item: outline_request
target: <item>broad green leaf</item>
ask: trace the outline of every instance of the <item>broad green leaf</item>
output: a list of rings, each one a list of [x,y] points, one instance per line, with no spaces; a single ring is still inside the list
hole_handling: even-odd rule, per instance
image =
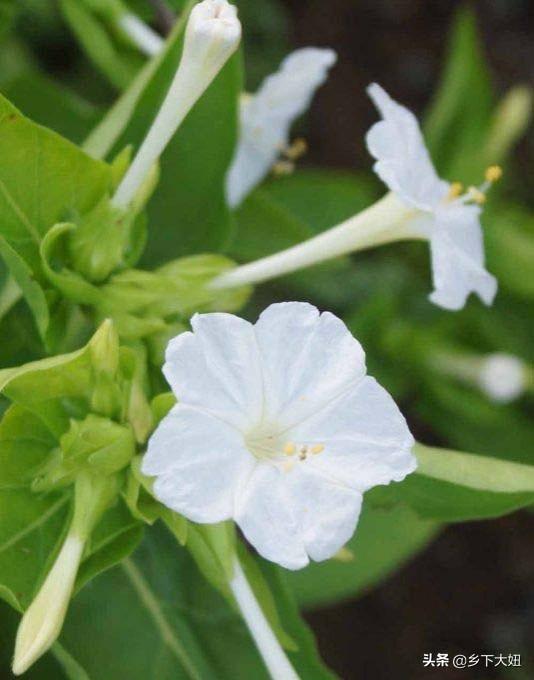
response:
[[[3,159],[0,175],[0,235],[3,244],[1,254],[15,279],[23,291],[42,332],[47,323],[44,295],[40,286],[42,279],[39,249],[42,238],[51,227],[67,215],[83,214],[93,207],[111,184],[111,170],[106,164],[92,159],[59,135],[36,124],[26,118],[4,98],[0,97],[0,153]]]
[[[423,518],[427,518],[443,522],[459,522],[499,517],[532,504],[534,500],[534,495],[530,493],[495,493],[488,491],[481,491],[463,486],[437,480],[414,473],[395,489],[395,496],[408,504]]]
[[[89,411],[90,388],[92,383],[92,376],[90,348],[86,347],[71,354],[43,359],[23,366],[0,371],[0,390],[14,403],[26,409],[42,421],[57,438],[67,430],[70,417],[81,417]]]
[[[476,490],[510,494],[519,493],[531,493],[534,500],[534,466],[521,464],[478,455],[443,449],[427,447],[419,444],[414,449],[418,463],[417,474]]]
[[[376,197],[373,183],[359,175],[332,171],[303,169],[290,176],[269,181],[251,194],[237,211],[238,229],[230,247],[231,255],[243,261],[253,260],[292,246],[339,223],[369,206]]]
[[[434,101],[426,119],[425,130],[425,137],[440,175],[452,180],[478,184],[487,159],[481,157],[480,150],[484,145],[490,124],[492,110],[494,103],[488,70],[476,24],[475,14],[469,6],[463,6],[458,10],[453,28],[445,71]]]
[[[56,445],[56,441],[48,429],[37,416],[19,406],[14,405],[9,408],[0,422],[0,491],[20,488],[28,485],[47,458],[52,448]]]
[[[348,218],[370,205],[377,198],[374,186],[370,181],[357,174],[305,169],[299,170],[292,176],[271,181],[251,194],[236,213],[238,230],[230,248],[231,255],[241,261],[252,260],[269,255],[295,245]],[[358,255],[358,261],[354,266],[349,258],[337,258],[281,278],[272,283],[277,286],[283,286],[285,299],[313,299],[315,303],[326,308],[335,309],[354,303],[359,291],[370,291],[368,283],[362,275],[361,261],[362,257]],[[375,286],[380,280],[380,276],[373,276]],[[369,269],[375,273],[376,265]]]
[[[6,82],[2,88],[4,95],[20,110],[27,116],[37,123],[51,129],[76,143],[80,143],[95,124],[99,114],[98,109],[80,96],[38,71],[30,71],[19,75]]]
[[[390,507],[376,507],[371,503],[365,502],[360,520],[355,534],[346,547],[354,557],[346,562],[334,559],[319,563],[313,563],[304,570],[288,573],[286,578],[293,590],[300,605],[307,608],[315,608],[360,595],[363,591],[378,584],[396,569],[423,549],[439,530],[439,524],[434,521],[420,518],[414,511],[404,505],[394,505]]]
[[[25,609],[29,605],[38,585],[43,579],[51,565],[66,530],[69,514],[69,493],[65,492],[44,495],[37,495],[26,489],[0,490],[0,597],[17,610]]]
[[[417,413],[455,448],[467,449],[476,453],[513,461],[527,463],[532,463],[532,443],[534,431],[531,419],[520,411],[516,406],[491,403],[478,389],[456,384],[432,373],[427,388],[421,396],[420,402],[417,406]],[[455,422],[455,427],[451,429],[451,422]]]
[[[268,195],[305,223],[315,232],[321,232],[343,221],[368,207],[382,195],[383,190],[373,178],[362,173],[316,168],[297,169],[291,176],[274,179],[267,183],[264,189]]]
[[[151,264],[159,264],[181,254],[220,250],[227,244],[232,227],[232,221],[225,203],[224,184],[227,169],[232,159],[237,135],[238,113],[238,98],[241,91],[240,55],[235,55],[224,68],[190,113],[175,135],[161,158],[161,179],[148,207],[149,220],[152,226],[144,261]],[[90,152],[102,156],[116,153],[129,143],[138,148],[166,94],[181,58],[186,11],[182,20],[177,22],[162,54],[147,65],[90,138],[85,148]]]
[[[160,680],[188,678],[200,678],[204,680],[247,680],[251,677],[268,680],[268,676],[247,630],[237,614],[200,574],[189,555],[161,525],[157,525],[148,532],[139,550],[121,566],[104,574],[83,589],[72,603],[61,642],[91,677],[101,680],[124,677],[134,680],[156,677]],[[299,652],[289,654],[301,678],[320,680],[332,677],[321,665],[309,633],[300,619],[277,570],[273,570],[267,565],[264,576],[274,592],[277,605],[282,607],[282,617],[289,634],[299,645]],[[92,645],[86,645],[89,637]]]
[[[488,457],[443,449],[434,449],[417,444],[414,450],[419,464],[417,471],[402,482],[379,490],[375,497],[384,500],[396,498],[407,503],[423,517],[449,522],[497,517],[534,503],[534,470],[532,466]]]

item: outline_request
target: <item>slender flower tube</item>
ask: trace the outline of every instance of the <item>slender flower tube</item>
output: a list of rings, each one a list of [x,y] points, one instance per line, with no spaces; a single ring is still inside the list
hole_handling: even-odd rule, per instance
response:
[[[75,485],[74,513],[69,531],[55,562],[36,596],[22,617],[17,633],[12,671],[16,675],[20,675],[30,668],[55,642],[61,631],[71,597],[86,543],[93,528],[110,500],[110,494],[116,493],[116,481],[112,478],[93,479],[89,473],[81,473],[78,478]]]
[[[227,176],[227,199],[230,206],[235,207],[239,205],[254,187],[260,183],[272,168],[280,154],[289,148],[289,136],[291,126],[295,119],[307,110],[316,91],[325,82],[329,71],[336,61],[336,54],[333,50],[308,47],[297,50],[284,59],[279,71],[267,77],[254,95],[243,95],[241,102],[241,113],[240,138],[234,159]]]
[[[435,304],[450,310],[457,310],[463,307],[469,294],[475,291],[487,305],[492,304],[497,288],[496,280],[484,269],[484,254],[480,216],[486,190],[501,177],[501,170],[496,165],[487,169],[485,182],[480,187],[470,187],[464,194],[458,182],[451,184],[439,178],[432,163],[415,116],[390,98],[380,86],[372,84],[368,91],[384,119],[372,127],[367,136],[368,149],[376,160],[374,170],[391,191],[388,195],[366,210],[336,227],[312,239],[280,253],[238,268],[216,278],[211,285],[217,289],[255,283],[315,264],[336,256],[403,239],[424,239],[430,241],[434,288],[430,298]]]
[[[238,605],[244,620],[273,680],[298,680],[298,677],[265,617],[248,582],[238,559],[236,558],[234,564],[234,575],[230,583],[230,587]]]
[[[119,17],[117,22],[119,26],[141,52],[150,57],[160,53],[164,44],[163,38],[137,16],[130,12],[125,12]]]
[[[179,66],[163,103],[152,125],[139,150],[116,192],[112,202],[118,207],[125,208],[130,204],[148,176],[153,166],[178,128],[194,105],[208,87],[237,48],[241,37],[241,26],[237,16],[237,9],[225,0],[205,0],[195,6],[191,12],[186,29],[183,53]]]
[[[169,342],[163,372],[179,401],[152,435],[141,467],[144,474],[154,477],[153,493],[160,502],[194,522],[210,524],[234,519],[248,540],[263,557],[293,570],[305,567],[311,559],[321,561],[331,558],[347,543],[356,529],[364,493],[372,487],[404,479],[417,465],[411,451],[413,440],[405,420],[389,394],[366,373],[364,350],[339,318],[305,303],[291,302],[269,306],[254,325],[233,315],[221,313],[194,315],[191,324],[194,331],[183,333]]]

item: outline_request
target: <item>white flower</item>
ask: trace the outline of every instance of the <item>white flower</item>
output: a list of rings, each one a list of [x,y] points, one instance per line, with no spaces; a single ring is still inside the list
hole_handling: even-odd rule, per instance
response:
[[[256,94],[242,97],[240,139],[234,160],[227,177],[227,198],[230,206],[234,207],[240,204],[255,186],[266,176],[284,148],[288,146],[290,128],[295,119],[307,110],[316,91],[325,82],[329,70],[336,62],[336,53],[329,49],[303,48],[294,52],[284,60],[279,71],[267,77]]]
[[[373,84],[368,89],[369,94],[384,119],[372,126],[367,136],[367,144],[370,152],[376,160],[374,167],[375,171],[392,192],[406,205],[414,208],[413,228],[422,237],[430,240],[434,286],[430,299],[436,304],[451,310],[457,310],[463,307],[469,294],[475,291],[487,305],[492,304],[497,288],[497,281],[484,268],[483,236],[480,224],[481,204],[485,198],[484,194],[490,183],[499,177],[500,169],[496,167],[489,168],[486,175],[487,181],[479,188],[470,188],[466,194],[460,196],[461,188],[457,183],[451,184],[439,178],[427,151],[417,119],[410,111],[396,103],[379,85]]]
[[[511,402],[520,396],[526,388],[526,372],[524,363],[521,360],[514,356],[502,353],[495,353],[485,358],[482,363],[479,374],[479,385],[489,398],[496,402],[505,403]]]
[[[153,494],[168,507],[198,523],[213,523],[234,519],[259,554],[292,570],[304,567],[310,559],[324,560],[332,556],[351,538],[358,520],[363,492],[377,485],[401,480],[417,466],[411,451],[413,440],[406,423],[390,395],[371,377],[366,376],[365,353],[340,319],[327,312],[321,314],[310,304],[292,302],[271,305],[254,325],[235,316],[221,313],[195,315],[192,320],[193,332],[183,333],[170,342],[163,371],[179,402],[151,437],[142,468],[145,474],[156,477]]]

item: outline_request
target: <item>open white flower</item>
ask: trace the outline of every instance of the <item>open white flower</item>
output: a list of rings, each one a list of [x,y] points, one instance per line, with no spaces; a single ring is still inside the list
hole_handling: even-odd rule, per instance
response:
[[[284,60],[279,71],[267,77],[256,94],[252,96],[243,96],[241,104],[241,123],[240,138],[235,157],[227,177],[227,196],[229,204],[233,207],[239,205],[248,194],[266,176],[281,153],[288,145],[291,126],[295,119],[307,110],[316,91],[325,82],[329,70],[336,62],[336,53],[329,49],[304,48],[295,51]]]
[[[192,318],[192,330],[170,341],[163,371],[179,401],[151,437],[142,468],[144,473],[157,478],[153,488],[155,496],[168,507],[198,523],[214,523],[234,518],[251,544],[267,559],[294,570],[305,566],[310,559],[323,560],[332,556],[351,538],[358,520],[364,491],[378,485],[401,480],[417,466],[411,451],[413,440],[406,423],[390,395],[371,377],[366,376],[365,353],[340,319],[327,312],[321,314],[310,304],[291,302],[269,306],[254,325],[228,313],[199,314]]]
[[[439,178],[428,153],[417,119],[409,110],[395,102],[379,85],[373,83],[367,91],[384,119],[371,127],[367,137],[367,143],[370,152],[376,160],[374,171],[402,203],[414,209],[412,230],[430,241],[434,286],[430,299],[436,304],[450,310],[457,310],[463,307],[470,293],[475,291],[486,305],[492,304],[497,288],[496,279],[484,269],[483,235],[480,223],[481,205],[485,198],[484,193],[492,182],[500,177],[500,169],[496,167],[488,168],[486,182],[480,187],[470,189],[461,196],[461,186],[456,183],[451,184]]]

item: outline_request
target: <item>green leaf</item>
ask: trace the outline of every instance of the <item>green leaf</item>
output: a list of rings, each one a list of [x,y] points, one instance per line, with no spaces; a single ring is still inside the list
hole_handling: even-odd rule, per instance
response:
[[[293,590],[300,605],[307,608],[314,608],[327,605],[360,595],[363,591],[375,586],[426,546],[431,539],[436,535],[440,528],[437,522],[421,518],[412,510],[404,505],[394,505],[390,507],[376,507],[366,499],[356,532],[346,547],[354,557],[349,561],[334,559],[319,563],[313,563],[303,570],[286,574],[286,579]]]
[[[418,444],[414,450],[418,463],[417,474],[477,490],[511,494],[518,493],[529,493],[534,495],[534,466],[496,459],[468,453],[428,447]]]
[[[68,214],[83,214],[93,207],[111,185],[111,172],[108,166],[87,156],[80,150],[57,134],[38,125],[26,118],[4,98],[0,96],[0,153],[3,159],[0,171],[0,235],[3,244],[0,252],[15,279],[24,293],[42,331],[46,328],[47,318],[43,292],[40,287],[43,281],[39,251],[42,238],[50,228]]]
[[[37,71],[30,71],[17,75],[2,86],[2,92],[18,109],[24,111],[27,116],[37,123],[53,130],[75,143],[80,143],[95,124],[99,113],[98,109],[86,100],[49,77]]]
[[[51,450],[57,442],[48,429],[38,417],[20,406],[14,405],[9,408],[0,422],[0,491],[28,486],[47,458]]]
[[[72,604],[60,642],[78,661],[89,675],[100,680],[122,677],[134,680],[156,677],[160,680],[199,678],[203,680],[248,680],[252,677],[262,680],[268,680],[268,674],[240,617],[200,574],[191,558],[162,525],[157,525],[148,532],[139,550],[120,567],[107,572],[81,591]],[[282,616],[289,633],[299,646],[299,653],[291,654],[291,660],[302,678],[317,680],[332,677],[321,665],[309,632],[300,619],[277,570],[267,566],[264,575],[274,592],[277,605],[282,606]]]
[[[21,610],[28,606],[36,590],[36,584],[40,582],[51,565],[67,526],[69,514],[69,494],[64,492],[42,496],[34,494],[26,489],[0,490],[0,596],[16,609]]]
[[[501,516],[534,502],[534,468],[531,466],[488,457],[443,449],[434,449],[417,444],[414,450],[418,459],[418,471],[409,476],[401,483],[393,485],[383,490],[383,498],[392,497],[405,501],[423,517],[452,522]]]
[[[226,172],[232,159],[237,136],[238,116],[238,100],[241,89],[241,74],[240,55],[234,55],[184,121],[165,151],[161,159],[161,179],[148,207],[150,223],[155,225],[150,235],[144,261],[151,264],[158,264],[178,255],[197,252],[221,250],[227,243],[232,229],[232,221],[226,205],[224,189]],[[167,42],[164,52],[146,66],[89,139],[85,147],[89,152],[103,157],[118,152],[129,143],[138,148],[146,134],[166,94],[181,58],[186,11],[175,27]]]
[[[468,183],[479,183],[487,161],[479,152],[484,145],[490,124],[494,100],[487,66],[476,24],[475,14],[469,6],[463,6],[458,10],[452,32],[446,66],[439,89],[426,119],[425,130],[425,138],[441,176]]]

